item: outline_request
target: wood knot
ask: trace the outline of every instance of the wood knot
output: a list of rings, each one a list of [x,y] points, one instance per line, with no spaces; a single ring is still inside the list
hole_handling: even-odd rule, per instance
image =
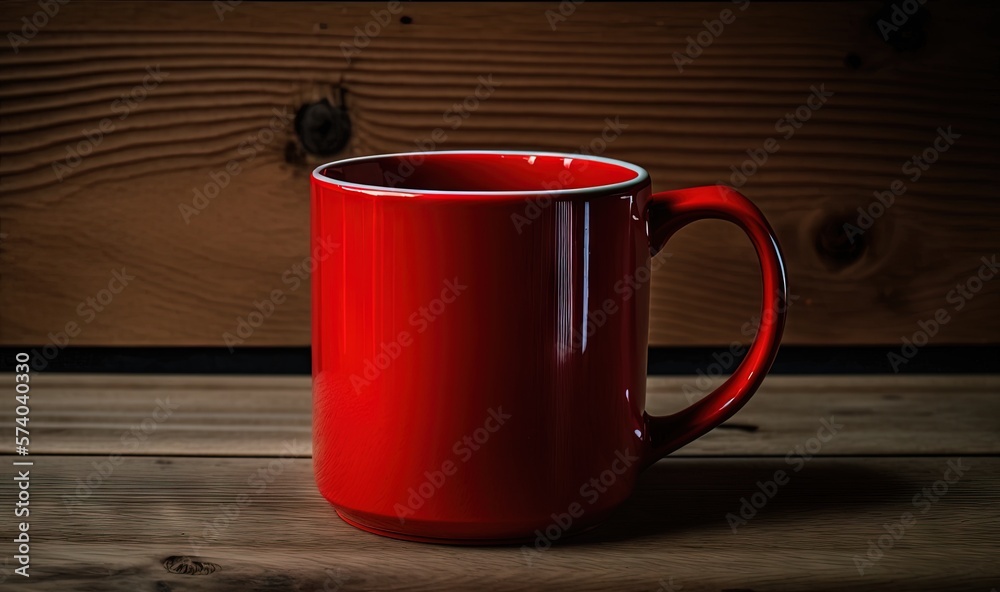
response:
[[[167,571],[171,573],[185,575],[209,575],[219,570],[220,566],[210,562],[202,561],[196,558],[187,556],[170,556],[163,560],[162,564]]]
[[[868,246],[868,236],[864,229],[858,226],[857,216],[844,214],[826,217],[820,224],[815,237],[815,248],[821,260],[831,269],[837,270],[845,268],[856,262],[861,258]]]
[[[295,123],[296,132],[305,151],[311,154],[321,156],[327,156],[335,154],[344,148],[350,139],[351,131],[351,124],[347,112],[340,107],[332,105],[325,99],[319,102],[302,105],[296,114]]]

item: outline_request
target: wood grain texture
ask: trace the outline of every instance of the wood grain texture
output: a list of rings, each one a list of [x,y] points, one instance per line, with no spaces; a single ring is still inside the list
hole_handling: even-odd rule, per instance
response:
[[[160,376],[156,375],[116,376],[56,374],[35,374],[32,378],[32,453],[37,454],[88,454],[230,456],[310,455],[311,446],[311,394],[309,377]],[[849,376],[770,376],[758,394],[731,421],[674,454],[680,456],[786,455],[797,446],[806,446],[826,419],[844,426],[837,436],[822,446],[820,455],[1000,454],[1000,375],[982,376],[853,377]],[[687,405],[685,393],[713,386],[694,377],[650,377],[646,409],[655,414],[668,414]],[[14,408],[0,408],[0,425],[13,425]]]
[[[354,132],[342,156],[409,150],[441,126],[448,136],[436,149],[490,147],[576,151],[601,133],[609,116],[629,126],[603,153],[650,169],[657,190],[720,182],[770,137],[779,137],[780,147],[742,189],[771,219],[787,255],[793,303],[785,343],[895,343],[946,302],[949,290],[976,272],[980,257],[999,251],[1000,120],[995,117],[1000,43],[990,28],[1000,12],[996,2],[935,3],[924,25],[928,45],[918,51],[900,52],[882,40],[871,21],[881,3],[753,3],[681,74],[671,58],[731,3],[585,3],[553,31],[544,13],[557,3],[405,5],[411,25],[394,17],[350,63],[341,51],[385,4],[242,3],[219,19],[211,3],[68,3],[19,52],[0,51],[0,276],[0,343],[41,344],[72,321],[82,325],[72,344],[214,345],[275,288],[288,297],[247,341],[247,345],[299,345],[309,343],[308,283],[293,287],[283,275],[308,255],[308,177],[321,159],[304,154],[292,127],[281,123],[272,139],[259,134],[278,112],[328,97],[346,106]],[[723,223],[703,222],[681,232],[666,248],[673,256],[653,280],[651,341],[655,345],[729,343],[756,310],[760,280],[747,239]],[[932,144],[940,126],[951,126],[962,136],[874,225],[856,246],[844,242],[840,228],[903,174],[903,163]],[[937,344],[995,342],[1000,332],[1000,283],[992,282],[933,338]],[[817,84],[836,94],[787,141],[776,132],[774,123],[803,103]],[[107,116],[115,126],[60,183],[51,167]],[[233,159],[242,168],[188,225],[179,211]],[[492,76],[499,86],[456,130],[443,115],[475,90],[480,75]],[[136,278],[94,317],[77,310],[123,267]],[[114,102],[142,81],[150,65],[167,75],[123,120]],[[0,29],[14,32],[39,7],[33,2],[0,3]]]
[[[248,485],[248,479],[275,459],[144,457],[126,459],[106,480],[84,497],[74,498],[78,485],[104,457],[52,456],[32,467],[32,569],[28,590],[176,591],[353,590],[655,590],[669,583],[686,591],[783,590],[988,590],[1000,581],[996,524],[1000,517],[1000,459],[993,457],[963,458],[968,471],[923,513],[911,499],[942,478],[951,458],[815,458],[734,534],[724,518],[756,491],[756,483],[787,467],[782,459],[668,459],[657,464],[643,476],[633,497],[599,529],[535,555],[518,547],[464,548],[394,541],[359,531],[341,522],[315,489],[308,459],[288,459],[266,487]],[[882,558],[860,576],[852,558],[866,554],[869,542],[884,534],[883,525],[897,522],[906,511],[917,520]],[[4,500],[15,495],[15,484],[6,478],[0,488]],[[9,533],[13,517],[4,512],[3,529]],[[238,510],[233,510],[241,493],[247,496]]]

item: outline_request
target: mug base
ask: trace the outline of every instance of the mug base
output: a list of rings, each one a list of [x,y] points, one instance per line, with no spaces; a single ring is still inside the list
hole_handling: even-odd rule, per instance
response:
[[[350,512],[338,508],[334,508],[338,516],[346,523],[361,530],[374,534],[394,539],[415,542],[447,545],[468,546],[495,546],[533,544],[536,538],[535,534],[518,537],[506,538],[444,538],[421,536],[384,529],[373,525]],[[580,529],[565,533],[568,539],[588,532],[598,527],[602,521]]]

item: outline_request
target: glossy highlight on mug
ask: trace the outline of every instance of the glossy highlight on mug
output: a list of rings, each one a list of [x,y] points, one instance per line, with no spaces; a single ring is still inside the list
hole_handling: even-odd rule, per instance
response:
[[[349,524],[383,535],[421,541],[481,544],[536,541],[547,531],[571,534],[594,527],[631,493],[640,470],[720,424],[738,410],[756,390],[773,361],[784,322],[785,274],[775,235],[757,209],[734,189],[714,186],[652,194],[645,169],[603,157],[559,153],[502,151],[443,151],[352,158],[316,168],[312,181],[312,241],[341,245],[313,273],[314,468],[319,489]],[[721,387],[681,412],[661,418],[644,412],[650,276],[655,265],[669,265],[669,259],[652,259],[676,230],[705,217],[733,221],[749,235],[762,264],[764,310],[783,311],[762,317],[759,331],[745,358]],[[445,301],[442,290],[448,281],[464,287]]]

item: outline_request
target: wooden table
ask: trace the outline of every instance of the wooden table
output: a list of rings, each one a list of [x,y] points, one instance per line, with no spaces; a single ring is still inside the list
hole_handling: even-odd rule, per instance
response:
[[[315,489],[310,467],[310,385],[308,377],[115,376],[39,374],[32,379],[31,580],[10,574],[12,514],[3,512],[6,589],[115,591],[448,589],[685,590],[983,590],[1000,588],[1000,376],[772,376],[758,395],[731,422],[648,470],[630,501],[600,529],[536,555],[518,547],[463,548],[396,541],[361,532],[341,522]],[[682,384],[694,384],[691,377],[650,377],[650,411],[664,412],[683,406]],[[758,482],[774,494],[733,530],[726,514],[740,515],[741,499],[761,501]],[[14,480],[4,478],[0,492],[5,507],[18,496]],[[839,426],[826,443],[816,438],[823,422]],[[0,413],[4,426],[13,426],[13,407],[6,404]],[[767,482],[783,469],[789,482],[773,489]]]

